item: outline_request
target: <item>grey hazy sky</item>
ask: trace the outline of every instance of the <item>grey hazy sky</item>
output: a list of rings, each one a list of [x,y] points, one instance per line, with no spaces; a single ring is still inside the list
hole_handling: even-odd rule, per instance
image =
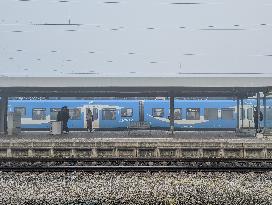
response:
[[[181,73],[214,72],[255,72],[272,73],[272,0],[267,0],[130,0],[109,0],[119,3],[106,3],[108,0],[32,0],[27,1],[13,0],[0,0],[0,75],[15,76],[177,76]],[[72,23],[83,24],[79,26],[67,25],[50,26],[46,25],[34,25],[48,23],[69,23],[69,18]]]

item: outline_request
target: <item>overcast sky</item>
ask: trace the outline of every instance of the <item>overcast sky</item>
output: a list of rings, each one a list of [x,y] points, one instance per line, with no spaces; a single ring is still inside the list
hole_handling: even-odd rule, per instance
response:
[[[178,76],[184,73],[245,73],[272,73],[272,0],[266,0],[128,0],[0,0],[0,76],[155,76]],[[81,24],[79,25],[36,25],[39,24],[70,24]]]

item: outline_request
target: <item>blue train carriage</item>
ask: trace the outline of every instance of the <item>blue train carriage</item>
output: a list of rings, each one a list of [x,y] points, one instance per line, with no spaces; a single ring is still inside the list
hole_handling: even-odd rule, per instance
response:
[[[86,113],[86,109],[88,108],[92,109],[95,121],[93,122],[94,128],[105,129],[123,129],[128,127],[130,121],[139,121],[139,107],[138,105],[139,101],[137,100],[95,100],[88,104],[85,104],[83,108],[84,112],[84,118],[85,120]],[[84,127],[86,128],[86,123],[85,121]]]
[[[78,101],[68,101],[46,100],[10,100],[9,103],[9,111],[13,112],[19,112],[21,115],[21,123],[23,129],[49,129],[50,126],[49,121],[56,121],[58,111],[64,106],[69,106],[69,113],[71,117],[69,121],[69,127],[74,128],[81,127],[83,123],[83,119],[82,117],[80,105]]]
[[[257,103],[256,99],[246,99],[248,100],[244,100],[244,104],[243,109],[244,107],[243,111],[240,105],[240,126],[242,126],[245,128],[253,128],[255,127],[254,120],[254,115],[253,117],[254,111],[254,107],[256,107]],[[272,127],[272,99],[270,98],[267,99],[266,110],[266,127]],[[264,108],[262,100],[260,103],[260,110],[264,115]],[[264,118],[261,122],[260,120],[259,123],[260,127],[264,127]],[[242,122],[242,118],[243,116],[243,120]]]
[[[86,128],[86,109],[89,108],[92,110],[94,118],[93,127],[97,129],[123,129],[127,127],[130,121],[145,121],[150,123],[152,129],[168,129],[170,123],[169,118],[170,112],[168,100],[81,100],[9,100],[9,112],[20,112],[22,117],[22,128],[31,129],[48,129],[50,121],[56,120],[57,113],[65,104],[69,108],[71,118],[68,123],[68,126],[73,129],[81,129]],[[175,100],[175,108],[174,112],[175,118],[175,125],[176,129],[235,129],[237,125],[236,118],[237,120],[236,100]],[[240,125],[242,125],[242,115],[243,117],[243,127],[254,128],[253,111],[253,106],[256,106],[256,100],[244,100],[244,109],[240,108]],[[272,127],[272,99],[267,104],[267,125]],[[262,121],[261,126],[264,126]]]
[[[74,100],[12,100],[9,103],[9,108],[8,108],[10,112],[20,112],[22,119],[22,128],[29,129],[49,129],[50,126],[49,122],[56,120],[58,111],[64,106],[67,106],[69,109],[70,119],[68,122],[68,127],[72,129],[82,129],[87,127],[86,122],[86,112],[87,108],[91,109],[93,114],[94,121],[93,122],[93,127],[97,129],[112,129],[127,128],[129,121],[138,121],[139,117],[137,113],[139,112],[138,101],[117,100],[100,100],[98,101]]]
[[[235,129],[237,125],[237,107],[236,100],[175,100],[174,119],[175,117],[175,128],[178,129]],[[170,121],[169,118],[170,114],[169,101],[151,100],[144,102],[145,114],[145,120],[151,123],[152,128],[169,128]],[[244,103],[243,110],[243,127],[254,127],[253,116],[253,109],[254,101],[250,100]],[[242,123],[242,109],[240,109],[240,126]]]

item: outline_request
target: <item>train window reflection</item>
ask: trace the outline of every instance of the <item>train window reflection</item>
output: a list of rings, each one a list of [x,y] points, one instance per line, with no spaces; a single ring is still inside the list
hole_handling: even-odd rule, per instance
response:
[[[272,108],[267,108],[266,111],[266,119],[268,120],[272,120]],[[264,112],[263,111],[263,113],[264,113]]]
[[[98,120],[98,109],[97,108],[93,108],[93,120]]]
[[[75,108],[73,109],[69,109],[69,113],[71,121],[72,120],[79,120],[81,117],[81,110],[79,108]]]
[[[152,112],[153,117],[163,117],[164,115],[164,108],[154,108],[153,107]]]
[[[102,111],[102,120],[116,120],[116,109],[114,108],[104,108]]]
[[[218,109],[216,108],[205,108],[204,113],[204,119],[207,120],[217,120],[218,118]]]
[[[182,109],[180,108],[175,108],[174,111],[174,120],[181,120],[182,118]]]
[[[253,120],[253,109],[252,108],[248,108],[247,111],[247,119],[249,120]]]
[[[133,115],[133,109],[131,108],[121,108],[121,117],[132,117]]]
[[[234,118],[233,114],[234,116],[234,109],[232,108],[222,108],[221,111],[221,119],[226,120],[233,120]]]
[[[186,119],[189,120],[200,120],[200,108],[187,108],[186,111]]]
[[[32,111],[32,120],[46,120],[46,108],[34,108]]]
[[[56,121],[57,119],[57,115],[60,110],[61,112],[61,108],[51,108],[50,111],[50,120],[52,121]]]
[[[245,119],[245,108],[241,109],[243,108],[240,108],[240,117],[239,115],[240,120]]]
[[[24,107],[15,107],[14,110],[14,112],[20,114],[22,118],[23,117],[26,115],[26,108]]]

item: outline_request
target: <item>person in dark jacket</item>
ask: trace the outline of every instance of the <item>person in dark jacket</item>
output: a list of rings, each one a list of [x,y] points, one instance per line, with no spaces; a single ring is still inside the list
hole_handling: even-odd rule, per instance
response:
[[[93,115],[91,110],[92,109],[88,108],[86,114],[87,129],[89,132],[93,132],[92,123],[93,119]]]
[[[68,121],[70,117],[69,113],[69,109],[66,107],[68,106],[64,106],[61,111],[61,116],[63,124],[63,131],[66,131],[64,132],[69,133],[69,129],[67,125]]]
[[[253,115],[254,119],[254,123],[256,132],[257,133],[261,132],[261,129],[259,129],[259,121],[262,121],[263,119],[263,115],[261,111],[260,111],[258,115],[258,108],[256,107],[254,107],[254,111]]]

